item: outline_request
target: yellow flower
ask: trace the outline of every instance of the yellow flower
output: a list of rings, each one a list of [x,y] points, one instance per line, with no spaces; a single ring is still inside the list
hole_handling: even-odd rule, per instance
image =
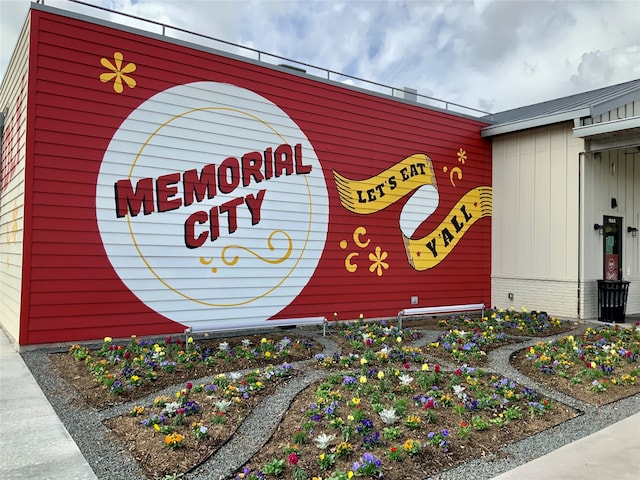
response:
[[[361,365],[364,365],[368,363],[366,358],[362,357],[360,361]]]
[[[267,339],[263,337],[261,340],[261,344],[263,344],[267,343]]]
[[[382,276],[384,270],[389,268],[389,264],[384,261],[388,258],[388,253],[381,250],[380,246],[377,246],[374,253],[369,253],[369,259],[372,263],[369,268],[370,272],[376,271],[377,276]]]
[[[158,424],[154,424],[154,428],[156,431],[160,431],[160,426]]]
[[[349,479],[353,478],[354,474],[353,471],[349,471],[347,475],[347,476]]]
[[[356,397],[355,396],[352,400],[352,404],[357,406],[358,405],[360,404],[360,398]]]
[[[271,353],[272,352],[268,351],[264,353],[265,357],[269,358],[271,357]]]
[[[319,455],[320,460],[324,460],[325,456],[325,454],[323,453]]]
[[[367,383],[367,379],[366,376],[360,376],[360,379],[359,380],[361,384],[363,384]]]
[[[194,341],[193,337],[188,337],[187,343],[192,344]]]
[[[422,371],[428,371],[429,369],[428,363],[427,365],[426,363],[422,365]]]
[[[383,379],[385,375],[384,372],[380,371],[379,371],[377,375],[379,377],[377,378],[381,380]]]
[[[113,342],[112,341],[112,337],[108,337],[108,336],[104,338],[104,342],[107,343]]]
[[[123,86],[123,81],[132,89],[136,87],[136,81],[126,74],[136,71],[136,65],[133,63],[129,63],[123,66],[123,54],[120,52],[114,52],[114,64],[108,58],[101,58],[101,65],[112,72],[100,74],[100,81],[104,83],[114,80],[114,84],[113,88],[116,93],[122,93],[124,89]]]
[[[133,375],[132,374],[131,379],[133,382],[137,382],[139,380],[139,376],[135,375]]]
[[[354,416],[352,415],[348,415],[347,420],[351,422],[354,420]]]
[[[396,339],[397,343],[401,343],[402,341],[402,337],[398,336]]]

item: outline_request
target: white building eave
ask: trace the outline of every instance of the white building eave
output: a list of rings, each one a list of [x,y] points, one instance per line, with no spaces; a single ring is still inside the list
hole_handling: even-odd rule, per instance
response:
[[[481,130],[481,137],[487,137],[540,127],[587,117],[591,115],[591,111],[589,107],[548,115],[505,123],[486,127]]]
[[[605,122],[582,126],[578,126],[573,128],[574,137],[580,138],[591,137],[596,135],[607,134],[635,128],[640,128],[640,116],[632,117]]]

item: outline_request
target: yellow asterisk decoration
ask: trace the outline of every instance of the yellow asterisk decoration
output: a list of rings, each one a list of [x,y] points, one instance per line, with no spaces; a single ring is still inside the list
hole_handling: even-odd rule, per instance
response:
[[[115,79],[114,84],[114,91],[117,93],[123,93],[123,81],[132,89],[136,87],[136,81],[126,74],[133,73],[136,69],[136,65],[133,63],[128,63],[123,68],[123,55],[119,52],[115,52],[114,55],[114,64],[108,58],[101,58],[101,64],[112,72],[106,73],[101,73],[100,78],[101,82],[105,83]]]
[[[458,161],[464,165],[467,158],[467,154],[465,150],[461,148],[460,148],[458,152],[457,151]]]
[[[382,276],[384,269],[389,269],[389,264],[383,261],[388,257],[388,253],[381,251],[380,245],[375,248],[375,253],[369,253],[369,260],[374,263],[369,267],[370,272],[377,270],[377,275]]]

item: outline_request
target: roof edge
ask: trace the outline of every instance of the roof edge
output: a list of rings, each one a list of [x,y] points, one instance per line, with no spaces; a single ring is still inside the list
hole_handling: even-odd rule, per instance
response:
[[[522,120],[518,120],[513,122],[503,123],[486,127],[481,130],[481,136],[485,138],[532,128],[545,126],[590,116],[592,110],[588,107],[584,107],[577,109],[558,113],[550,115],[546,115]]]

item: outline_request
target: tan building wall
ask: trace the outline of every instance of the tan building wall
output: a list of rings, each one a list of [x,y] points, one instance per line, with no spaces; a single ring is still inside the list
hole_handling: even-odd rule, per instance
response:
[[[14,342],[18,343],[20,328],[22,281],[24,225],[24,209],[27,119],[27,79],[29,48],[29,35],[30,21],[27,19],[8,67],[0,89],[0,112],[4,112],[4,120],[1,151],[2,157],[0,178],[0,324]]]
[[[585,140],[574,135],[572,121],[492,137],[493,145],[492,302],[495,306],[546,310],[549,314],[565,318],[598,318],[597,280],[603,278],[603,237],[593,224],[602,224],[604,215],[623,217],[622,252],[623,279],[630,281],[627,314],[640,313],[640,233],[634,237],[626,231],[629,226],[640,228],[640,152],[637,147],[628,147],[637,142],[637,133],[632,130]],[[634,113],[637,102],[632,102],[623,111]],[[607,121],[609,114],[597,116],[597,123]],[[597,152],[589,152],[590,148],[598,148]]]
[[[572,123],[565,123],[493,137],[493,184],[492,277],[492,303],[498,307],[540,309],[557,316],[577,318],[579,202],[579,153],[584,150],[584,140],[572,136]]]

